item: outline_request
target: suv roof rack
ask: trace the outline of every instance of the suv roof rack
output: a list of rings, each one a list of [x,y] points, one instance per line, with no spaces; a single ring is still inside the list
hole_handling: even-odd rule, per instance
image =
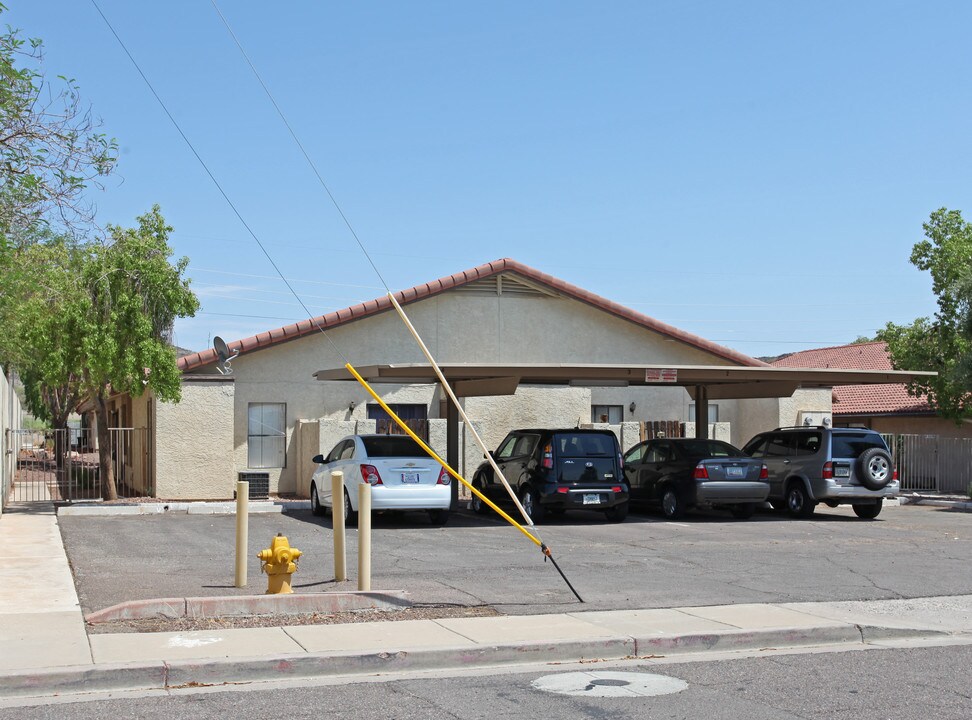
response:
[[[794,430],[803,430],[826,429],[831,429],[826,426],[822,425],[801,425],[797,426],[788,426],[778,427],[773,431]]]

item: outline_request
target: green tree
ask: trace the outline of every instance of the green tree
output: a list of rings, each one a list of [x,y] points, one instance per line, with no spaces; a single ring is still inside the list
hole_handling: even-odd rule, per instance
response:
[[[972,320],[969,315],[969,300],[972,296],[972,226],[963,219],[960,211],[941,208],[933,213],[923,226],[925,239],[914,245],[910,260],[915,266],[931,274],[938,307],[933,318],[919,318],[909,325],[886,324],[877,337],[887,343],[892,365],[896,369],[932,370],[938,372],[938,377],[909,383],[909,392],[914,395],[927,394],[929,401],[942,416],[959,421],[972,416],[972,378],[970,356],[972,349]]]
[[[23,387],[23,396],[27,407],[37,418],[47,421],[54,430],[66,430],[69,416],[76,411],[81,395],[79,320],[87,310],[86,293],[81,283],[81,273],[86,257],[85,249],[64,237],[47,237],[45,241],[15,248],[10,255],[19,271],[0,276],[0,322],[6,330],[0,337],[8,344],[0,348],[0,356],[18,368]],[[57,444],[55,454],[59,478],[64,466],[66,432],[55,433]]]
[[[0,255],[7,253],[13,244],[20,242],[39,226],[47,226],[58,232],[73,232],[91,219],[90,209],[81,196],[86,185],[111,172],[117,159],[117,144],[98,131],[98,124],[82,103],[77,82],[60,75],[55,83],[48,82],[43,69],[43,45],[39,39],[23,37],[20,31],[9,27],[0,36]],[[0,3],[0,15],[7,10]]]
[[[175,351],[170,342],[171,332],[176,317],[193,316],[200,304],[183,275],[189,262],[185,256],[172,265],[168,238],[171,230],[156,204],[149,213],[139,217],[137,228],[109,227],[110,242],[92,245],[91,257],[83,269],[83,283],[89,295],[90,311],[81,321],[79,331],[81,346],[83,395],[92,401],[97,420],[102,488],[107,500],[117,499],[117,491],[109,450],[107,402],[112,393],[127,393],[136,398],[149,388],[161,401],[179,401],[181,394],[181,376],[176,363]]]

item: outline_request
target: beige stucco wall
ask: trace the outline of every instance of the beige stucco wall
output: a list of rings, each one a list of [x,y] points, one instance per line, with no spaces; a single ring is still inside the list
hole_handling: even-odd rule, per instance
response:
[[[953,421],[933,416],[916,416],[912,417],[884,417],[858,418],[854,420],[882,433],[928,435],[937,435],[941,437],[958,438],[972,438],[972,423],[966,422],[958,425]],[[847,418],[838,416],[834,421],[841,423],[847,422]]]
[[[220,380],[202,381],[183,382],[181,403],[156,403],[155,410],[156,419],[155,466],[157,497],[166,498],[199,499],[227,499],[232,497],[238,470],[245,469],[234,464],[233,432],[234,418],[234,383]]]
[[[506,363],[688,364],[727,365],[732,363],[569,298],[485,294],[456,290],[406,306],[410,318],[439,362]],[[331,330],[326,338],[319,333],[238,357],[231,362],[235,387],[229,419],[232,435],[228,476],[247,469],[247,414],[250,403],[286,403],[286,468],[269,469],[271,493],[307,495],[306,460],[297,456],[299,444],[304,455],[308,444],[295,442],[294,431],[298,419],[319,420],[320,453],[327,453],[338,438],[351,432],[363,432],[358,423],[366,418],[369,395],[354,382],[319,382],[312,377],[316,371],[342,367],[348,360],[355,365],[426,362],[424,357],[396,314],[388,312]],[[625,421],[662,420],[689,421],[690,396],[683,388],[602,388],[521,386],[513,396],[463,399],[464,409],[490,449],[494,449],[509,430],[517,427],[572,426],[590,423],[591,404],[623,405]],[[436,385],[379,385],[375,388],[387,403],[424,403],[429,419],[439,418],[442,394]],[[459,434],[463,446],[459,470],[471,474],[483,457],[467,428]],[[720,401],[720,421],[730,423],[732,441],[739,442],[735,424],[739,401]],[[159,455],[159,495],[163,494],[160,469],[169,460]],[[432,437],[434,449],[444,451],[444,430],[440,449],[438,436]],[[160,434],[164,425],[160,405],[157,414]],[[216,372],[211,366],[200,371],[202,375]],[[218,496],[226,493],[213,488],[208,491]],[[630,437],[622,437],[622,443],[633,444]],[[636,406],[634,413],[627,409],[632,401]],[[754,423],[764,430],[766,422]],[[197,402],[192,396],[182,402]],[[211,417],[212,407],[203,411]]]
[[[16,463],[15,453],[7,453],[9,438],[7,430],[18,429],[21,423],[22,413],[22,403],[5,373],[0,372],[0,515],[6,503],[8,491],[12,484]]]

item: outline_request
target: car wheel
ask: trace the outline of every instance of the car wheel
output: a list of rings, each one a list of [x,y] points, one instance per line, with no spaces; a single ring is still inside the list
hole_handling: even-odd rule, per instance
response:
[[[433,525],[440,526],[445,525],[448,521],[451,513],[447,510],[437,509],[435,510],[430,510],[429,513],[430,520]]]
[[[866,519],[875,519],[880,513],[883,506],[883,499],[878,499],[875,503],[863,504],[853,504],[852,506],[855,513],[859,518]]]
[[[490,508],[483,500],[476,495],[472,494],[469,507],[472,512],[482,515],[487,513]],[[474,483],[474,488],[481,493],[485,494],[484,490],[485,490],[483,482],[477,479]]]
[[[740,520],[749,519],[754,515],[756,507],[754,503],[744,503],[740,504],[734,505],[729,509],[734,518]]]
[[[312,513],[316,516],[323,516],[325,512],[324,508],[320,502],[317,488],[315,483],[312,483],[311,490],[311,496],[310,500]]]
[[[870,490],[882,490],[891,480],[893,476],[893,468],[890,454],[881,448],[870,448],[858,457],[857,474],[862,484]]]
[[[807,518],[811,517],[814,511],[815,503],[811,501],[802,483],[798,481],[794,481],[789,485],[786,495],[787,510],[792,517],[799,518]]]
[[[543,522],[546,516],[545,509],[540,505],[538,493],[533,489],[528,487],[522,492],[521,499],[521,503],[524,509],[535,525]]]
[[[357,512],[354,511],[351,504],[350,496],[346,488],[344,494],[345,525],[355,525],[357,522]]]
[[[627,518],[629,507],[629,502],[624,502],[606,510],[605,513],[606,518],[609,522],[616,523],[622,522]]]
[[[673,488],[666,488],[663,493],[661,504],[663,515],[670,520],[674,520],[683,517],[684,513],[684,505],[677,493]]]

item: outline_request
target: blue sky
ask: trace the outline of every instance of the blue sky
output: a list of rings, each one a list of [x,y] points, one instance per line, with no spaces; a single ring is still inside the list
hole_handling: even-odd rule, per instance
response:
[[[902,323],[935,312],[930,279],[907,262],[929,213],[942,206],[970,213],[972,58],[968,41],[972,4],[960,2],[490,2],[222,2],[218,3],[393,291],[508,256],[690,332],[756,357],[849,342],[892,321]],[[98,0],[101,7],[192,142],[313,313],[323,313],[384,294],[381,283],[321,189],[208,0],[172,0],[162,3]],[[175,326],[178,345],[203,350],[217,334],[230,341],[304,318],[304,314],[172,126],[90,2],[83,0],[10,0],[3,20],[45,41],[47,73],[71,75],[122,150],[117,174],[94,199],[100,222],[127,225],[156,202],[175,229],[171,242],[185,256],[203,310]]]

